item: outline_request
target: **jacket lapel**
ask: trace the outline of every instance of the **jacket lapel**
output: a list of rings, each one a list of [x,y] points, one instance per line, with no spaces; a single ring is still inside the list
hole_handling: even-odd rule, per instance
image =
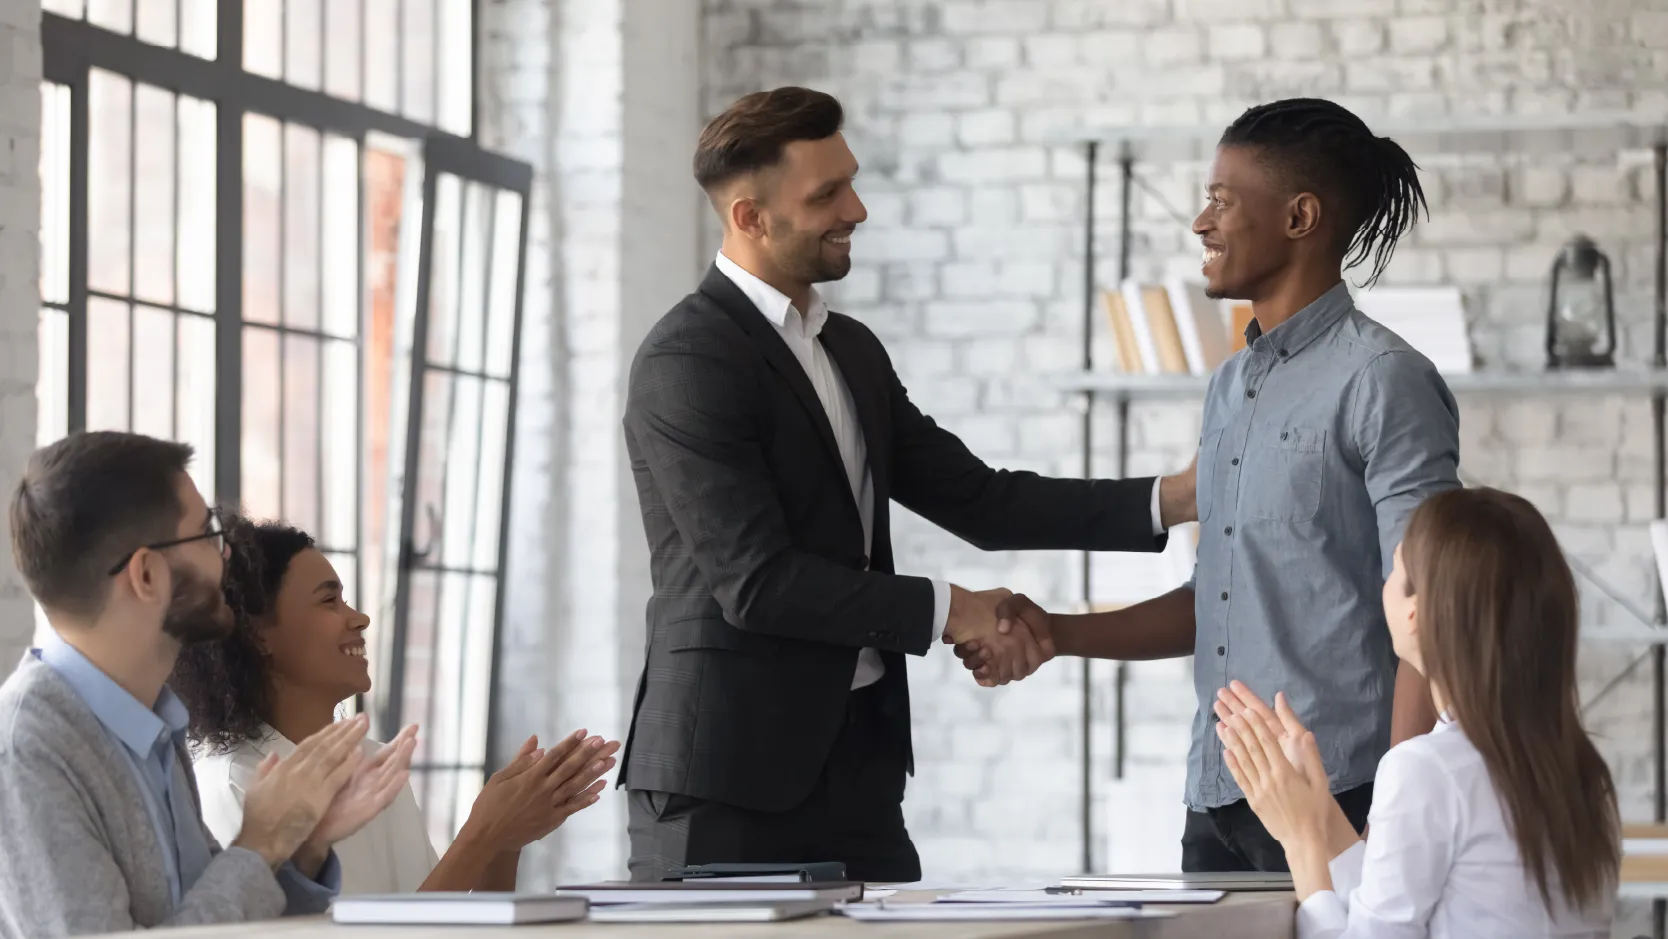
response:
[[[716,265],[712,264],[699,289],[722,309],[747,332],[772,367],[788,384],[814,424],[827,452],[844,478],[844,464],[828,417],[803,367],[774,328],[752,302]]]
[[[819,337],[849,390],[864,438],[878,516],[889,498],[890,439],[888,410],[885,406],[883,376],[878,374],[872,356],[867,353],[854,323],[842,316],[831,313]]]

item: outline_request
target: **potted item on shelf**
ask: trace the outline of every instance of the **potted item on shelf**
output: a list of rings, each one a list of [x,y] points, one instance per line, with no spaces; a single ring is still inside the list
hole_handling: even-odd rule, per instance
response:
[[[1578,234],[1561,249],[1551,269],[1546,334],[1547,363],[1549,368],[1605,368],[1614,366],[1616,336],[1610,260],[1588,236]]]

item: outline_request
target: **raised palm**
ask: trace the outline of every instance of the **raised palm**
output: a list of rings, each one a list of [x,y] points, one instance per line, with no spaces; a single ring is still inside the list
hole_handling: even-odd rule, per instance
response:
[[[407,783],[411,759],[416,743],[416,725],[410,725],[392,740],[382,746],[372,758],[364,762],[337,794],[316,826],[309,842],[325,847],[335,844],[357,832],[390,805]]]
[[[1247,720],[1259,720],[1275,738],[1284,757],[1293,768],[1307,776],[1309,762],[1304,755],[1303,739],[1307,731],[1290,706],[1283,693],[1276,693],[1275,705],[1272,709],[1243,683],[1234,680],[1229,687],[1219,691],[1215,706],[1219,719],[1226,720],[1230,715],[1239,714]],[[1321,780],[1309,780],[1315,783],[1325,783]]]

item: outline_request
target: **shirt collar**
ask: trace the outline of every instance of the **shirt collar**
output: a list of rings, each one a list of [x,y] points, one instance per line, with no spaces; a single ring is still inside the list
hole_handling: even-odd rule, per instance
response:
[[[72,646],[55,634],[50,634],[43,645],[33,653],[66,681],[104,726],[140,759],[148,758],[158,745],[183,736],[188,724],[188,713],[183,704],[171,690],[164,685],[154,707],[149,709]]]
[[[779,328],[800,330],[809,339],[819,335],[828,317],[826,305],[814,286],[810,291],[807,311],[797,311],[790,298],[739,265],[719,251],[714,263],[748,298],[766,319]]]
[[[1254,317],[1246,330],[1247,345],[1265,352],[1276,352],[1283,357],[1294,355],[1328,330],[1354,306],[1347,284],[1342,280],[1288,319],[1265,334]]]

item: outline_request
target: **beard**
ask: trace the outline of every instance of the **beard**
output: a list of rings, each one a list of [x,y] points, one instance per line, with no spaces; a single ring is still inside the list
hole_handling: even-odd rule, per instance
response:
[[[851,258],[849,253],[832,257],[825,256],[823,248],[823,239],[827,232],[796,231],[786,219],[769,215],[769,236],[781,245],[773,259],[782,273],[802,283],[813,284],[840,280],[848,274],[851,268]]]
[[[163,632],[184,645],[220,639],[230,634],[234,626],[234,620],[220,584],[199,576],[188,566],[170,566],[174,579],[174,589],[162,626]]]

